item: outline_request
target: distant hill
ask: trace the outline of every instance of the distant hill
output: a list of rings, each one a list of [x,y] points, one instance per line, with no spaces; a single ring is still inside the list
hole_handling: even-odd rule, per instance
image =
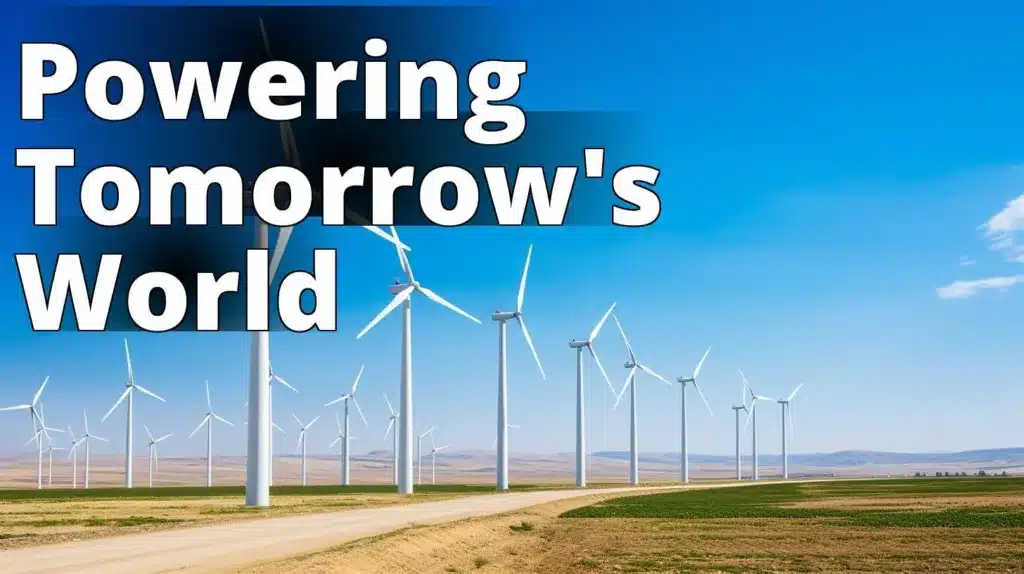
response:
[[[929,464],[956,463],[988,463],[1013,466],[1024,465],[1024,447],[975,450],[947,453],[903,453],[868,451],[842,451],[831,453],[790,454],[789,459],[790,464],[823,467],[845,467],[865,465]],[[644,463],[678,464],[680,459],[679,453],[641,453],[638,458]],[[690,464],[724,464],[734,462],[735,458],[731,455],[712,455],[690,454]],[[594,453],[594,456],[613,459],[629,459],[629,451],[603,451]],[[762,464],[781,464],[781,454],[763,454],[758,457]],[[750,453],[745,451],[743,458],[750,458]]]

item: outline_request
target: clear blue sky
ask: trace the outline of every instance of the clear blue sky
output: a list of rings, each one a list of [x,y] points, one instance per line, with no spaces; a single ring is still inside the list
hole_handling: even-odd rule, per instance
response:
[[[526,58],[531,65],[518,101],[532,109],[642,110],[653,136],[636,150],[661,170],[662,219],[646,229],[403,229],[418,279],[478,317],[512,306],[527,246],[535,244],[525,312],[549,378],[542,382],[519,334],[510,329],[509,410],[512,451],[571,451],[574,444],[574,354],[565,343],[586,333],[613,300],[641,360],[670,379],[688,372],[708,344],[714,345],[701,381],[716,416],[691,401],[691,449],[704,453],[732,452],[732,404],[738,400],[740,366],[759,393],[780,396],[805,381],[804,398],[795,403],[796,451],[872,450],[933,451],[1021,445],[1023,285],[972,291],[968,283],[945,293],[936,289],[960,281],[1019,277],[1024,271],[1006,237],[1020,245],[1021,205],[994,220],[1003,234],[987,238],[982,227],[1024,191],[1024,123],[1021,28],[1024,7],[1015,2],[808,2],[651,2],[622,9],[611,3],[521,3],[503,21],[520,35],[509,58]],[[292,409],[302,418],[326,415],[310,432],[310,450],[321,452],[334,437],[333,414],[321,406],[344,390],[365,362],[361,403],[372,428],[354,427],[357,452],[389,446],[382,439],[387,420],[382,390],[397,404],[400,318],[396,314],[357,343],[354,335],[388,301],[387,286],[399,272],[393,249],[361,229],[329,235],[307,225],[296,231],[297,246],[341,246],[338,333],[272,335],[274,368],[302,392],[275,391],[275,418],[289,433],[288,450],[296,438]],[[126,378],[120,334],[31,333],[10,255],[0,275],[0,404],[24,403],[46,374],[52,378],[44,400],[49,425],[81,427],[81,407],[88,407],[94,432],[119,442],[123,436],[123,411],[98,424]],[[155,433],[175,432],[166,454],[203,453],[202,439],[184,440],[203,415],[203,380],[210,379],[215,408],[237,428],[217,428],[217,453],[242,453],[248,336],[239,334],[129,335],[138,382],[169,399],[167,405],[139,397],[136,424],[149,423]],[[496,333],[492,321],[480,327],[427,302],[415,302],[413,330],[417,425],[438,425],[438,440],[457,448],[489,448],[494,436],[496,396]],[[639,377],[641,451],[678,450],[679,390]],[[595,370],[589,403],[593,449],[627,449],[628,408],[606,415],[614,399]],[[623,384],[625,350],[611,322],[596,343],[616,386]],[[8,220],[31,218],[31,187],[7,167]],[[0,453],[16,452],[30,435],[27,417],[0,412]],[[17,78],[17,39],[29,36],[14,17],[5,23],[4,74]],[[2,95],[5,149],[18,147],[17,90]],[[779,449],[779,409],[773,404],[760,421],[764,450]]]

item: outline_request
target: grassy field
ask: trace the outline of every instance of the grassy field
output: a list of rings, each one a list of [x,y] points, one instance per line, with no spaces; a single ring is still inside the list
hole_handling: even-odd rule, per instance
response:
[[[565,512],[543,532],[546,545],[561,549],[541,571],[625,570],[630,571],[726,571],[773,570],[815,572],[832,571],[1024,571],[1024,479],[994,477],[855,481],[773,485],[658,494],[612,499]]]

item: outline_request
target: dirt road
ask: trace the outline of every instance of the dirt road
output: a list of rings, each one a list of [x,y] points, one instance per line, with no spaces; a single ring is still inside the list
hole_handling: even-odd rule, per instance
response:
[[[624,493],[681,488],[668,487],[541,491],[476,496],[453,500],[319,514],[266,519],[141,534],[0,552],[0,570],[7,573],[137,574],[167,572],[221,572],[257,562],[285,558],[328,548],[349,541],[416,525],[433,524],[512,511],[539,504],[596,494]]]

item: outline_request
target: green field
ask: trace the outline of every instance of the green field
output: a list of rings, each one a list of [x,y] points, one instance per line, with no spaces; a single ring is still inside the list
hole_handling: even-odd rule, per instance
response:
[[[564,513],[563,518],[738,519],[826,519],[836,526],[887,527],[935,527],[1024,528],[1024,506],[979,505],[940,509],[891,507],[885,503],[885,499],[941,497],[987,497],[995,494],[1024,493],[1024,478],[942,478],[930,479],[861,481],[796,484],[777,484],[753,487],[712,489],[700,491],[666,493],[615,499]],[[879,500],[870,506],[852,508],[794,507],[794,504],[821,500],[870,498]]]

